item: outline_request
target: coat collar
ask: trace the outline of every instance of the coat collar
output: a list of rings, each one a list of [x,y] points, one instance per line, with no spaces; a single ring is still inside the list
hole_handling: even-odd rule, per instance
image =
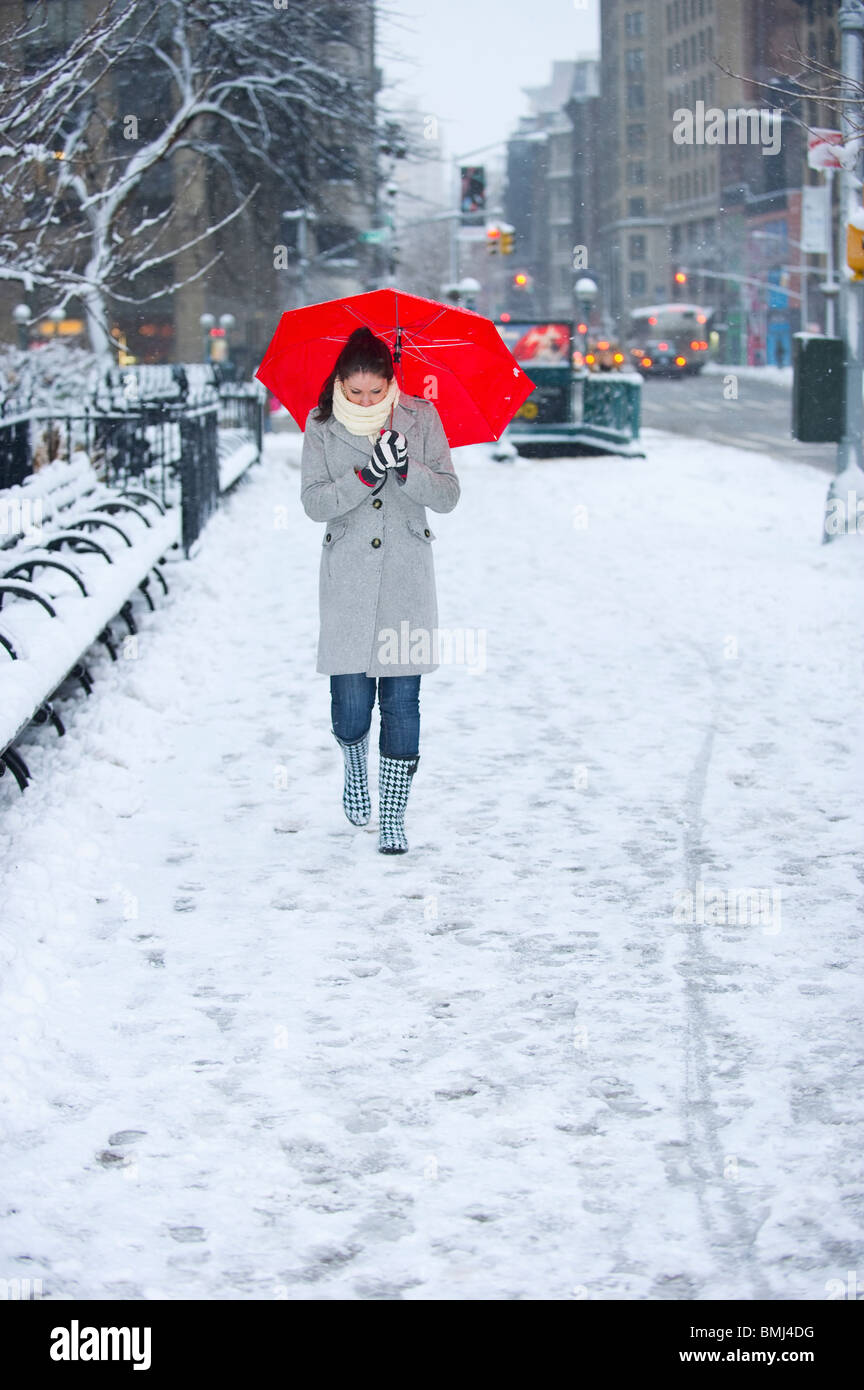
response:
[[[393,428],[403,433],[415,423],[417,400],[410,396],[400,395],[400,399],[393,413]],[[352,446],[368,458],[371,447],[368,437],[351,434],[343,424],[332,416],[325,426],[342,441]]]

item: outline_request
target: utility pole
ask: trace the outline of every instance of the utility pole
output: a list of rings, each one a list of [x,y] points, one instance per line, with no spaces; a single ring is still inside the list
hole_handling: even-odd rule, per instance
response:
[[[860,0],[843,0],[838,17],[842,37],[841,58],[842,127],[845,149],[856,153],[845,160],[840,179],[839,233],[838,265],[840,276],[839,311],[840,333],[845,345],[845,414],[844,431],[837,450],[837,473],[828,490],[822,542],[827,542],[840,533],[832,523],[838,510],[844,508],[851,493],[853,500],[851,508],[853,524],[857,521],[857,498],[864,494],[864,473],[862,467],[862,431],[864,424],[862,393],[864,386],[864,314],[862,310],[863,281],[852,281],[846,269],[846,246],[847,226],[854,211],[861,206],[860,155],[857,150],[857,138],[861,135],[852,114],[859,108],[864,65],[862,61],[862,42],[864,38],[864,3]],[[844,530],[848,529],[850,519],[847,511]]]

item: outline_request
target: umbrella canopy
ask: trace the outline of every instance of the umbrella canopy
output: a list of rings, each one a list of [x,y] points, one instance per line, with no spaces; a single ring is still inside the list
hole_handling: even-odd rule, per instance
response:
[[[256,375],[293,415],[301,430],[348,336],[363,325],[391,346],[400,388],[407,394],[431,400],[437,408],[449,442],[452,446],[496,440],[535,386],[517,364],[492,321],[472,311],[390,289],[385,289],[304,307],[284,313]]]

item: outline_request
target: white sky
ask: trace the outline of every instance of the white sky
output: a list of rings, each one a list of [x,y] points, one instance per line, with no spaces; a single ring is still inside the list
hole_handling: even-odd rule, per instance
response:
[[[416,96],[423,112],[437,116],[447,154],[460,154],[505,138],[528,107],[521,88],[546,84],[553,59],[570,59],[599,53],[599,0],[465,0],[384,0],[385,12],[379,21],[377,62],[384,72],[383,104],[396,106],[407,97]],[[398,82],[395,92],[389,85]]]

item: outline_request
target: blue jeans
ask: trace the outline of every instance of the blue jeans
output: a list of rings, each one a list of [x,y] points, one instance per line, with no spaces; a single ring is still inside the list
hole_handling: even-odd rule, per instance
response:
[[[380,718],[379,750],[382,756],[392,758],[408,758],[418,754],[420,723],[419,704],[420,676],[377,677],[377,690]],[[344,742],[355,742],[368,732],[376,696],[376,678],[361,673],[330,676],[332,727],[333,733]]]

